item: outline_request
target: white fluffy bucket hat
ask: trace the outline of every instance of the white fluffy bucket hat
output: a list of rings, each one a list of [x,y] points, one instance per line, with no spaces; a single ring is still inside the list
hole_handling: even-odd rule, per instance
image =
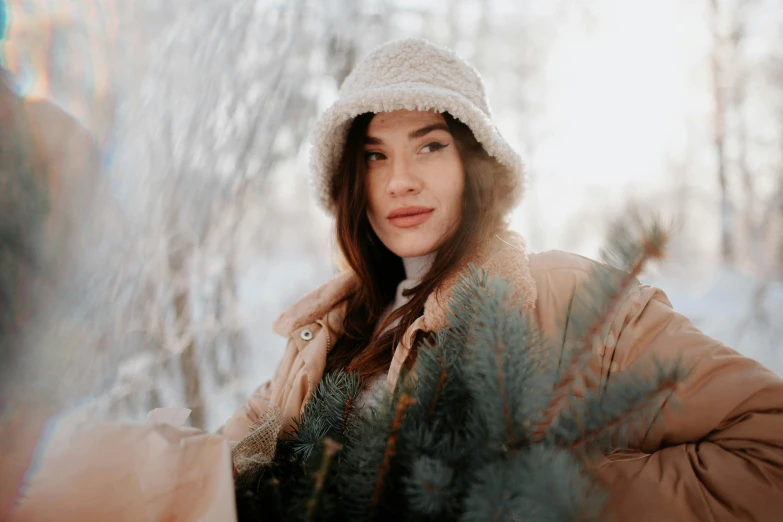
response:
[[[330,197],[331,180],[339,164],[350,126],[356,116],[368,112],[377,113],[410,110],[447,112],[468,126],[488,154],[496,159],[503,168],[497,170],[498,174],[509,178],[498,181],[510,189],[499,203],[505,211],[511,210],[520,200],[524,189],[525,175],[521,158],[503,138],[493,123],[483,82],[477,70],[452,51],[435,45],[423,39],[405,39],[382,45],[369,54],[356,66],[343,83],[338,100],[324,112],[314,127],[311,166],[313,179],[321,205],[331,214],[335,213],[334,204]]]

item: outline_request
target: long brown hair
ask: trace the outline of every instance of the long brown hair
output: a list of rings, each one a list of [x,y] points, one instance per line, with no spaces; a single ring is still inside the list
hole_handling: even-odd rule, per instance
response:
[[[326,372],[341,369],[358,372],[366,378],[388,370],[394,351],[403,334],[422,313],[428,296],[437,289],[446,278],[461,267],[467,255],[474,250],[502,224],[502,216],[498,210],[499,188],[496,183],[498,169],[504,169],[495,159],[488,155],[467,126],[447,113],[443,115],[460,153],[465,173],[462,219],[458,229],[446,243],[439,248],[432,266],[418,285],[403,293],[411,299],[388,316],[382,325],[377,325],[387,306],[393,301],[397,286],[405,277],[402,260],[385,246],[374,232],[367,217],[366,170],[364,147],[367,130],[375,113],[365,113],[355,118],[349,130],[341,161],[331,183],[330,196],[335,203],[337,241],[345,261],[360,280],[358,291],[348,299],[343,335],[328,355]],[[399,323],[381,335],[375,335],[398,319]],[[413,350],[406,363],[412,366],[416,355]]]

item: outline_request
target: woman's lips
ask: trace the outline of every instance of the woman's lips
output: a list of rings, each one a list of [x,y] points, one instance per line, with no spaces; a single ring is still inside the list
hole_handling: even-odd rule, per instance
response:
[[[389,214],[388,218],[391,224],[399,228],[410,228],[421,224],[428,220],[432,215],[434,210],[433,208],[416,208],[398,209]]]

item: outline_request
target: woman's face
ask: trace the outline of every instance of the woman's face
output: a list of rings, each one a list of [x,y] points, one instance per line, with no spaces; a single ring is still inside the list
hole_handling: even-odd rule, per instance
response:
[[[387,248],[400,257],[415,257],[434,252],[455,233],[461,221],[464,186],[464,169],[457,146],[442,115],[434,112],[409,111],[402,110],[388,113],[379,113],[373,117],[368,127],[364,150],[368,204],[367,215],[372,228]]]

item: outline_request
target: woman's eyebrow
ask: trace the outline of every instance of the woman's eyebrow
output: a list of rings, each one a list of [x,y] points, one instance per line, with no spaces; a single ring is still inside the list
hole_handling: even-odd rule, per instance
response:
[[[413,131],[408,134],[408,139],[417,139],[437,130],[442,130],[450,133],[449,127],[443,123],[437,123],[435,124],[429,125]],[[384,142],[379,138],[371,136],[366,136],[364,142],[370,145],[380,145]]]
[[[416,139],[424,136],[433,131],[438,130],[442,130],[450,133],[450,129],[448,127],[445,123],[436,123],[416,130],[409,133],[408,138],[411,139]]]

